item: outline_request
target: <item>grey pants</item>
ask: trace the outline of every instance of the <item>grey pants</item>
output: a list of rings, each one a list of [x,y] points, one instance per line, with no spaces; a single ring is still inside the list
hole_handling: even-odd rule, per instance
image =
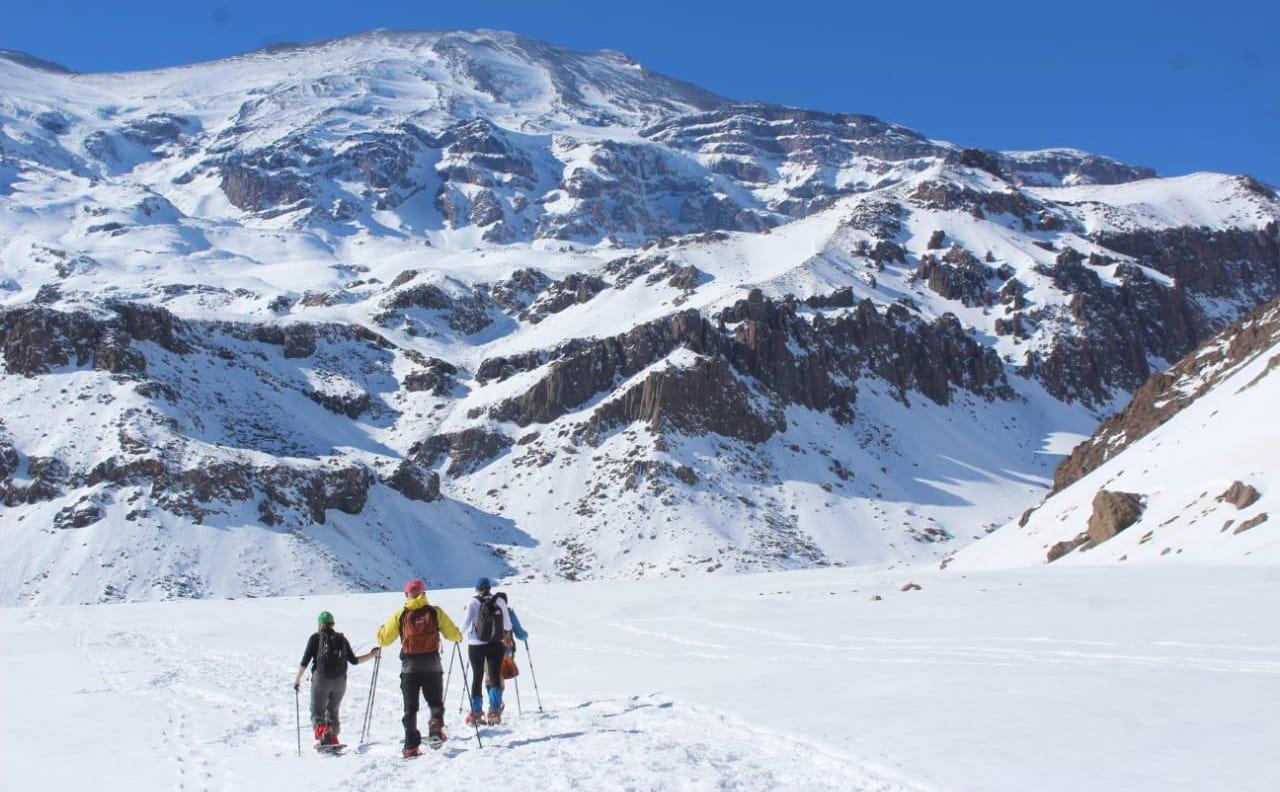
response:
[[[311,680],[311,720],[313,729],[321,724],[327,724],[332,732],[336,734],[340,731],[339,711],[341,702],[346,690],[347,680],[346,675],[330,678],[313,673]]]

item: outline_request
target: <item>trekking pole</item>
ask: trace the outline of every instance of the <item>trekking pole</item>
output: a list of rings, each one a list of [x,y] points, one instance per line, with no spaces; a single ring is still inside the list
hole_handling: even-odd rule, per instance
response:
[[[375,656],[375,663],[373,669],[370,688],[367,699],[361,733],[360,744],[364,744],[371,726],[378,674],[380,667],[381,654]]]
[[[518,677],[514,677],[513,681],[515,685],[516,697],[517,695],[518,714],[522,716],[523,712],[522,708],[522,704],[520,696]]]
[[[535,693],[537,697],[539,713],[543,713],[543,708],[536,678],[536,671],[533,663],[528,641],[527,638],[523,642],[526,649],[526,654],[529,660],[529,665],[535,688]]]
[[[451,655],[450,664],[446,678],[446,682],[444,687],[443,700],[442,704],[447,709],[447,697],[451,684],[451,677],[454,664],[453,657],[456,656],[458,649],[458,644],[454,643]]]
[[[463,659],[459,655],[459,665],[465,669],[461,680],[464,686],[464,699],[469,693],[469,688],[467,684],[466,668],[463,664]],[[473,720],[473,726],[475,730],[475,734],[479,748],[484,748],[480,737],[478,726],[478,721]]]
[[[463,713],[464,703],[469,708],[469,681],[470,668],[469,663],[463,656],[459,656],[459,667],[464,669],[462,673],[461,681],[464,688],[459,707],[459,714]]]
[[[300,696],[298,688],[295,686],[295,717],[296,725],[297,747],[297,755],[301,758],[301,738],[300,715]]]

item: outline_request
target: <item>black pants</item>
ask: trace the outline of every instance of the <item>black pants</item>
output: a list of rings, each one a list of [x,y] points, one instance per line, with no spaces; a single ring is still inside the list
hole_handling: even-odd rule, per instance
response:
[[[402,672],[400,684],[403,696],[404,714],[402,721],[405,731],[405,747],[418,747],[421,742],[421,734],[417,727],[417,715],[419,708],[419,695],[425,698],[433,720],[443,720],[443,673],[439,671],[428,671],[424,672]]]
[[[504,644],[498,642],[479,645],[468,645],[468,652],[471,669],[471,697],[476,698],[481,697],[484,679],[486,675],[494,682],[497,687],[503,687],[500,669],[505,650]]]

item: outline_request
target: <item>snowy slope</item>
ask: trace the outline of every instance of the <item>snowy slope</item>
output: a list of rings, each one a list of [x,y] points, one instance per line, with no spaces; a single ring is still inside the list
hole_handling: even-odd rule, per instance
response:
[[[1208,173],[1174,179],[1081,151],[994,152],[957,146],[875,118],[736,102],[646,70],[618,52],[577,53],[498,31],[379,32],[132,75],[68,73],[20,56],[0,54],[0,536],[0,603],[63,603],[391,588],[410,569],[452,585],[479,571],[519,579],[634,578],[938,558],[1016,516],[1043,494],[1058,457],[1157,371],[1280,290],[1280,199],[1251,178]]]
[[[1273,303],[1217,337],[1161,377],[1160,394],[1148,409],[1145,388],[1126,412],[1133,415],[1180,400],[1173,415],[1141,437],[1127,436],[1123,413],[1113,425],[1105,425],[1087,444],[1116,447],[1103,464],[1047,499],[1025,518],[1025,524],[1012,523],[956,554],[955,568],[985,568],[1045,563],[1049,547],[1084,532],[1098,490],[1139,494],[1143,506],[1140,518],[1117,535],[1091,547],[1076,549],[1052,562],[1061,565],[1210,563],[1275,565],[1280,549],[1280,510],[1277,488],[1280,483],[1280,425],[1274,413],[1280,398],[1280,305]],[[1256,491],[1250,503],[1233,503],[1222,497],[1237,482]]]
[[[1176,568],[1065,568],[960,574],[922,570],[819,570],[694,580],[513,586],[511,598],[528,630],[544,712],[538,713],[528,660],[521,649],[520,713],[510,690],[506,724],[483,730],[483,750],[460,723],[458,673],[450,681],[445,748],[406,765],[398,757],[401,730],[393,657],[381,669],[369,743],[357,745],[372,665],[353,668],[342,712],[351,752],[337,759],[296,754],[291,679],[317,611],[328,608],[358,649],[368,648],[373,630],[400,602],[396,594],[0,609],[0,633],[13,648],[0,689],[6,715],[0,722],[8,787],[24,789],[289,789],[314,787],[429,789],[469,787],[790,790],[1202,790],[1271,791],[1280,781],[1272,750],[1280,731],[1266,704],[1280,694],[1280,658],[1274,610],[1257,607],[1275,594],[1275,570],[1182,565]],[[467,592],[431,591],[432,599],[457,616]],[[86,733],[104,737],[77,741],[74,762],[67,759],[67,740]],[[910,580],[923,589],[899,591]]]

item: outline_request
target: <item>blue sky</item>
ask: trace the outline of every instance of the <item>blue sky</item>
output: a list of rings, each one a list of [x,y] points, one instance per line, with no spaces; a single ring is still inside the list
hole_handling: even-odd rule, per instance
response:
[[[957,143],[1000,149],[1074,146],[1152,167],[1167,175],[1200,170],[1247,172],[1280,186],[1280,43],[1280,2],[1036,2],[824,2],[805,0],[766,3],[651,0],[635,3],[482,0],[475,2],[331,0],[171,0],[167,2],[77,2],[0,0],[0,47],[25,51],[81,71],[126,70],[185,63],[241,52],[274,42],[315,40],[378,27],[412,29],[488,27],[506,29],[579,50],[607,48],[626,52],[649,67],[734,98],[763,100],[818,109],[869,113]]]

